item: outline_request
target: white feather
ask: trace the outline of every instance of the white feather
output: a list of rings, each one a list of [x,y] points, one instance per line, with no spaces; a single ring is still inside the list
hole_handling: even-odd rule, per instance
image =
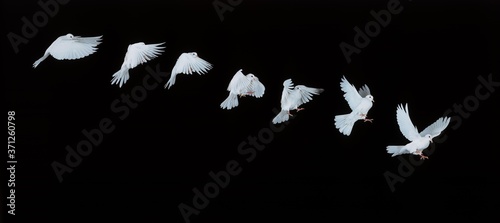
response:
[[[172,70],[171,75],[169,81],[165,84],[165,88],[169,88],[175,84],[176,76],[180,73],[190,75],[196,73],[201,75],[206,73],[213,68],[213,65],[205,60],[199,57],[196,52],[189,52],[187,53],[182,53],[177,60]]]
[[[44,54],[41,58],[34,62],[33,68],[35,68],[44,60],[50,55],[54,58],[58,60],[71,60],[80,59],[90,55],[96,52],[97,48],[96,48],[100,43],[102,36],[89,37],[85,37],[75,36],[71,34],[67,34],[57,38],[47,49]]]
[[[366,119],[368,113],[372,106],[374,101],[369,89],[366,84],[357,91],[354,85],[350,84],[347,79],[343,75],[340,85],[341,89],[344,93],[344,97],[348,104],[351,110],[351,112],[347,114],[340,115],[336,115],[334,120],[335,126],[341,133],[348,136],[351,134],[354,124],[359,120]]]
[[[448,125],[450,121],[450,117],[444,117],[440,118],[432,124],[427,127],[421,132],[419,133],[417,128],[413,124],[410,118],[408,110],[408,103],[404,107],[400,104],[397,108],[396,117],[397,115],[397,121],[401,132],[410,142],[403,146],[393,146],[391,145],[386,148],[387,152],[393,156],[404,154],[410,154],[419,155],[423,158],[427,158],[421,152],[428,147],[432,141],[433,138],[441,134],[441,133]]]
[[[420,138],[420,136],[417,129],[412,122],[409,115],[407,103],[405,107],[401,106],[403,105],[398,105],[397,112],[397,121],[401,132],[409,141],[413,141],[416,139]]]
[[[312,100],[313,95],[319,95],[325,90],[321,88],[314,88],[303,85],[298,85],[294,87],[291,79],[288,79],[283,82],[283,90],[281,100],[281,112],[271,121],[276,124],[289,120],[290,110],[298,110],[300,106]]]
[[[111,84],[118,84],[120,88],[121,86],[126,83],[129,78],[129,69],[132,69],[153,59],[158,57],[163,52],[164,46],[160,46],[165,43],[147,44],[143,42],[139,42],[137,43],[131,44],[128,46],[126,54],[120,70],[115,73],[112,77]]]
[[[226,109],[230,109],[238,106],[238,96],[242,97],[243,96],[252,96],[258,98],[262,97],[265,91],[265,87],[254,74],[250,73],[245,76],[242,72],[242,68],[236,72],[236,73],[232,78],[228,86],[227,91],[229,91],[229,96],[220,104],[221,108]]]

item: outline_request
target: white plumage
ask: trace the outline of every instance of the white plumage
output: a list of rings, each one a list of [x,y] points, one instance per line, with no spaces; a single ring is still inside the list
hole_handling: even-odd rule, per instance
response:
[[[407,103],[403,109],[403,105],[398,105],[397,112],[397,120],[401,133],[411,142],[403,146],[387,146],[387,152],[393,156],[404,154],[410,154],[419,155],[423,159],[427,159],[428,157],[423,155],[422,151],[427,148],[432,141],[433,138],[441,134],[441,133],[448,125],[450,121],[450,117],[442,117],[437,120],[432,124],[427,127],[419,133],[417,128],[413,124],[410,118],[408,110],[408,105]]]
[[[315,88],[309,87],[302,85],[292,86],[294,85],[291,79],[286,79],[283,83],[284,88],[282,93],[281,102],[281,111],[273,118],[272,122],[275,124],[281,123],[289,120],[289,116],[291,116],[290,110],[295,110],[299,111],[303,109],[298,107],[312,100],[312,95],[318,95],[325,90],[321,88]]]
[[[97,45],[99,45],[101,40],[102,36],[90,37],[85,37],[75,36],[70,33],[65,35],[58,37],[46,50],[43,56],[39,59],[34,62],[33,68],[35,68],[44,60],[50,55],[58,60],[73,60],[82,58],[94,53],[97,49]]]
[[[111,76],[113,77],[110,84],[118,84],[120,88],[121,86],[126,83],[129,78],[129,70],[134,68],[141,64],[143,64],[159,56],[163,52],[164,46],[160,46],[165,43],[147,44],[143,42],[139,42],[137,43],[131,44],[128,46],[126,54],[120,70]]]
[[[189,52],[187,53],[182,53],[177,60],[172,70],[171,75],[168,81],[164,87],[169,89],[170,87],[174,85],[176,80],[176,76],[181,73],[190,75],[194,73],[197,73],[201,75],[206,73],[213,68],[213,65],[205,60],[199,57],[196,52]]]
[[[242,72],[242,68],[236,72],[236,73],[232,78],[228,86],[227,91],[229,91],[229,95],[220,105],[221,108],[226,109],[231,109],[238,106],[238,96],[242,97],[247,96],[252,96],[258,98],[262,97],[264,95],[265,87],[254,74],[250,73],[245,76]]]
[[[336,115],[334,120],[335,126],[339,131],[345,135],[349,136],[351,133],[354,125],[358,120],[371,121],[373,119],[367,119],[367,114],[373,105],[374,101],[374,97],[370,94],[370,90],[367,85],[362,86],[358,92],[354,86],[355,85],[350,84],[345,77],[342,77],[340,85],[341,89],[344,93],[344,97],[352,111],[348,114]]]

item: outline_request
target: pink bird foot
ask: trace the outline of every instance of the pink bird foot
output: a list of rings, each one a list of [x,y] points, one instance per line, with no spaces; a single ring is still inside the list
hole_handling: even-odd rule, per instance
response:
[[[373,119],[368,119],[366,114],[361,114],[360,116],[365,119],[362,119],[365,121],[363,122],[368,122],[373,123]]]

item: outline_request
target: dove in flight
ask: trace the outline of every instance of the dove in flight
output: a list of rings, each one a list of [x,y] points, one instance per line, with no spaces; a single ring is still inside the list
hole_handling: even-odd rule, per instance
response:
[[[403,105],[399,104],[397,108],[397,121],[401,132],[410,142],[403,146],[387,146],[387,152],[393,156],[404,154],[410,154],[419,155],[421,159],[428,159],[428,156],[423,155],[422,151],[428,147],[432,141],[433,138],[441,134],[441,133],[448,125],[450,121],[450,117],[442,117],[440,118],[420,132],[418,130],[413,124],[410,118],[408,110],[408,105],[407,103],[403,109]]]
[[[293,86],[294,85],[291,79],[286,79],[283,83],[284,88],[282,93],[281,102],[281,110],[272,120],[273,124],[281,123],[289,120],[289,116],[293,115],[289,112],[292,110],[300,111],[305,108],[298,107],[312,100],[312,95],[318,95],[325,90],[321,88],[316,88],[308,87],[303,85],[299,85]]]
[[[200,58],[196,52],[190,52],[186,53],[182,53],[177,60],[172,70],[171,75],[168,81],[164,87],[170,89],[170,87],[174,85],[176,80],[176,76],[181,73],[190,75],[194,73],[203,74],[207,73],[213,67],[212,64],[201,58]]]
[[[129,78],[129,70],[134,68],[141,64],[145,63],[159,56],[163,52],[164,46],[160,46],[165,42],[160,43],[150,44],[146,44],[143,42],[139,42],[137,43],[131,44],[128,46],[126,54],[120,70],[113,74],[112,77],[111,84],[118,84],[120,88],[126,83]]]
[[[44,54],[40,59],[36,60],[33,64],[33,68],[35,68],[50,55],[58,60],[73,60],[82,58],[94,53],[97,49],[97,45],[99,45],[101,40],[102,36],[89,37],[85,37],[75,36],[70,33],[65,35],[58,37],[46,50]]]
[[[347,114],[340,115],[336,115],[334,120],[335,126],[339,131],[345,135],[349,136],[351,133],[354,125],[356,121],[361,120],[372,122],[373,119],[367,119],[367,114],[373,105],[374,101],[374,97],[370,94],[370,90],[367,85],[362,86],[358,92],[354,86],[355,85],[350,84],[347,79],[343,75],[340,85],[341,89],[344,93],[344,97],[348,104],[351,110],[351,112]]]
[[[243,97],[249,95],[258,98],[262,97],[264,95],[265,87],[254,74],[250,73],[245,76],[242,72],[242,68],[236,72],[236,73],[231,80],[227,89],[229,91],[229,95],[220,105],[221,108],[226,109],[231,109],[238,106],[238,96]]]

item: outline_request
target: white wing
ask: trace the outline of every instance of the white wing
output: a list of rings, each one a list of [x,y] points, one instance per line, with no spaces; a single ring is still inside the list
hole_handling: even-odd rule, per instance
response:
[[[427,127],[421,132],[420,131],[420,136],[424,137],[425,135],[430,134],[433,138],[439,135],[448,125],[450,121],[450,118],[448,117],[442,117],[437,120],[432,124]]]
[[[242,69],[241,69],[239,70],[238,70],[231,80],[228,86],[227,90],[235,94],[240,94],[244,92],[249,87],[250,83],[250,82],[242,72]]]
[[[355,85],[350,84],[344,76],[343,77],[340,84],[341,89],[344,93],[344,97],[348,104],[352,111],[353,110],[361,103],[362,97],[358,92],[354,86]]]
[[[408,108],[408,104],[406,104],[405,108],[400,104],[397,109],[397,121],[401,132],[408,140],[413,141],[418,138],[420,137],[420,136],[417,129],[413,124],[409,116]]]
[[[186,74],[194,74],[192,73],[204,74],[208,72],[213,67],[212,64],[199,57],[198,56],[196,52],[191,52],[189,53],[182,53],[177,60],[172,70],[172,74],[177,74],[181,73]]]
[[[79,59],[88,56],[97,51],[96,46],[100,44],[102,36],[90,37],[83,37],[75,36],[71,38],[60,38],[55,44],[50,47],[49,53],[55,58],[59,60],[63,60],[65,59],[70,60]]]
[[[313,88],[302,85],[297,85],[294,90],[289,96],[289,100],[292,101],[293,106],[291,106],[295,108],[297,107],[312,100],[312,96],[315,95],[319,95],[322,91],[323,93],[323,89],[319,88]]]
[[[141,42],[129,45],[124,61],[123,65],[128,68],[130,69],[147,62],[159,56],[164,51],[162,50],[166,47],[160,46],[165,43],[150,44],[146,44],[142,42]]]
[[[283,82],[284,89],[283,87],[283,90],[281,100],[281,105],[282,109],[283,107],[287,102],[289,100],[288,98],[291,92],[292,92],[293,86],[294,85],[291,79],[288,79]]]
[[[251,95],[257,98],[259,98],[263,96],[265,91],[265,86],[261,83],[257,77],[256,77],[252,79],[249,88],[249,92],[254,92]]]
[[[366,96],[371,94],[370,91],[369,87],[366,84],[360,88],[358,92],[359,94],[362,98],[366,97]]]

